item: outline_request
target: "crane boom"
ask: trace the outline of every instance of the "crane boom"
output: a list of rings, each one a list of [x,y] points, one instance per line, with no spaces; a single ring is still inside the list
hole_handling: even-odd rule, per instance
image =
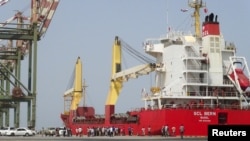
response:
[[[33,14],[32,19],[31,17],[33,23],[38,22],[39,22],[39,27],[38,32],[39,30],[39,36],[43,36],[46,32],[50,24],[56,10],[58,5],[59,5],[60,0],[42,0],[38,2],[32,0],[31,6],[32,8]],[[37,10],[39,10],[39,15],[37,14]],[[35,9],[38,7],[40,9]]]
[[[115,105],[120,94],[121,90],[123,86],[123,82],[127,81],[130,78],[136,78],[141,75],[147,74],[150,72],[154,71],[156,64],[147,64],[134,67],[133,68],[122,71],[121,64],[121,42],[118,38],[116,35],[115,40],[112,50],[112,67],[111,76],[110,87],[108,95],[106,100],[105,111],[105,124],[110,124],[111,115],[115,113]]]
[[[113,44],[112,53],[112,67],[111,76],[112,76],[117,73],[121,71],[121,43],[117,36],[116,38],[115,36],[114,46]],[[111,80],[110,88],[108,96],[106,101],[106,105],[113,105],[115,104],[117,100],[123,85],[123,81],[121,81],[118,79],[114,80]]]
[[[154,71],[156,67],[156,64],[144,64],[133,67],[125,70],[121,71],[121,45],[119,40],[117,36],[115,39],[115,41],[113,46],[112,65],[112,71],[110,88],[108,96],[106,101],[106,105],[115,105],[117,101],[119,95],[122,88],[122,84],[127,81],[131,78],[138,78],[138,76],[145,75],[149,74],[149,73]]]
[[[74,83],[73,88],[68,89],[70,90],[65,91],[64,96],[64,98],[71,97],[71,101],[70,110],[76,110],[81,100],[83,91],[82,82],[82,63],[80,57],[78,57],[76,63],[75,67],[75,71],[74,75],[75,75],[74,79]]]
[[[151,64],[141,64],[143,65],[139,65],[132,68],[127,69],[117,73],[112,76],[112,80],[119,80],[117,79],[124,81],[122,82],[127,81],[129,80],[127,79],[134,78],[138,78],[138,76],[142,75],[146,75],[155,70],[155,68],[153,68]]]

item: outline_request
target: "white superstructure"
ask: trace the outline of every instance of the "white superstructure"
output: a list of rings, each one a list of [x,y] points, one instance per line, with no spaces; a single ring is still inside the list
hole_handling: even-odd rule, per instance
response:
[[[180,33],[182,32],[170,32],[167,36],[156,39],[150,39],[145,41],[145,52],[156,58],[156,63],[161,64],[155,71],[155,87],[151,87],[151,94],[144,95],[143,99],[145,100],[145,108],[154,108],[177,107],[179,106],[188,108],[190,105],[199,107],[200,105],[210,108],[221,106],[226,107],[234,105],[242,107],[243,103],[248,106],[250,100],[247,91],[249,84],[249,70],[245,58],[236,56],[235,47],[233,43],[227,43],[220,32],[219,23],[213,13],[207,16],[202,26],[202,37],[196,37],[195,35]]]

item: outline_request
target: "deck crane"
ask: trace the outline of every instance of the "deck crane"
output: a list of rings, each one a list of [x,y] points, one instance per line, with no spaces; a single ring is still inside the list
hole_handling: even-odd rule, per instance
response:
[[[83,88],[82,85],[83,87],[82,78],[82,63],[80,57],[78,57],[76,63],[74,71],[75,71],[74,76],[74,84],[73,88],[68,89],[64,94],[64,98],[72,98],[71,101],[70,109],[72,110],[76,110],[79,105],[80,101],[82,97]]]
[[[157,64],[151,64],[153,63],[139,65],[132,68],[130,68],[126,70],[122,70],[121,65],[121,43],[119,37],[116,36],[115,39],[112,51],[112,65],[111,76],[110,87],[108,95],[106,100],[105,109],[105,124],[110,124],[110,119],[111,115],[115,113],[115,105],[120,94],[123,84],[123,82],[125,82],[132,78],[136,78],[142,75],[146,75],[150,73],[151,72],[155,71]]]

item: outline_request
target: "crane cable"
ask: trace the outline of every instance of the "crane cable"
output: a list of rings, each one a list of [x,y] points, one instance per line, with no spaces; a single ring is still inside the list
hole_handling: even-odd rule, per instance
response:
[[[74,84],[75,74],[75,68],[74,68],[69,80],[67,86],[66,85],[66,90],[65,91],[69,89],[73,88]]]
[[[146,56],[140,52],[133,48],[131,46],[121,39],[120,42],[121,40],[121,46],[123,50],[132,56],[137,60],[142,63],[154,63],[157,61],[155,61],[147,56]]]

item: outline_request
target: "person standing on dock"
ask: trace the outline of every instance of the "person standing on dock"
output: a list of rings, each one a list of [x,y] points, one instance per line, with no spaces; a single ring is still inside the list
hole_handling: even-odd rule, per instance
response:
[[[165,137],[169,136],[169,129],[168,125],[165,125],[164,128],[164,135]]]
[[[145,136],[145,129],[146,128],[142,127],[142,136]]]
[[[183,138],[184,132],[185,128],[184,130],[184,126],[185,125],[181,124],[179,129],[180,131],[180,135],[182,140]]]
[[[76,136],[78,136],[79,132],[78,128],[75,128]]]
[[[172,128],[172,136],[175,136],[175,133],[176,129],[174,125]]]
[[[42,132],[41,133],[43,137],[45,133],[44,127],[42,127]]]
[[[128,128],[128,135],[131,136],[132,134],[132,130],[130,126]]]
[[[80,127],[79,126],[78,131],[79,137],[82,137],[82,128]]]
[[[148,129],[148,136],[151,136],[151,126],[149,124]]]

